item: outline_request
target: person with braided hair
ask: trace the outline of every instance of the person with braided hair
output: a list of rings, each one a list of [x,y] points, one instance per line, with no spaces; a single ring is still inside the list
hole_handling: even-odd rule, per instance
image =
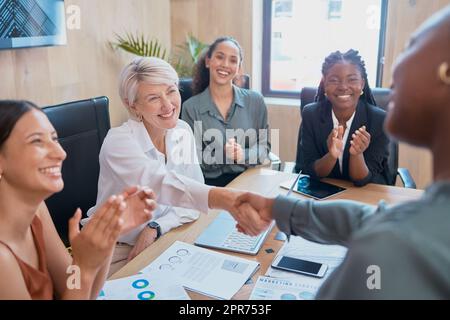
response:
[[[300,170],[316,179],[327,177],[353,181],[355,185],[362,186],[368,183],[389,184],[395,183],[389,178],[387,164],[389,140],[383,130],[383,124],[386,112],[377,106],[368,83],[365,65],[358,51],[351,49],[344,53],[337,51],[330,54],[325,60],[322,67],[322,77],[314,103],[305,106],[302,112],[302,123],[300,131],[298,146],[299,150],[296,163],[296,171]]]
[[[433,180],[419,199],[388,206],[383,200],[376,207],[360,202],[345,200],[319,201],[300,199],[283,195],[272,198],[248,192],[238,197],[236,206],[243,205],[241,214],[250,216],[253,210],[259,214],[261,221],[252,222],[261,233],[275,220],[278,228],[288,236],[295,235],[321,244],[346,246],[348,250],[342,263],[328,275],[316,294],[314,299],[376,299],[380,300],[397,299],[450,299],[450,164],[450,129],[450,4],[428,19],[412,34],[407,47],[397,58],[392,72],[392,92],[384,126],[389,135],[400,141],[429,150],[433,160]]]

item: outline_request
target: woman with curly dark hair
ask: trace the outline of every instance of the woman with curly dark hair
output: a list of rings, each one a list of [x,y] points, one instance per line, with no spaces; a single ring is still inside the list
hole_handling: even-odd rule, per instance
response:
[[[215,40],[197,63],[193,81],[193,96],[183,104],[181,117],[191,126],[194,132],[201,133],[203,143],[197,145],[200,154],[199,158],[206,184],[218,186],[224,186],[252,165],[262,164],[267,158],[270,148],[267,136],[268,131],[267,116],[267,109],[262,96],[254,91],[243,89],[234,84],[239,77],[243,59],[242,49],[237,41],[230,37],[222,37]]]

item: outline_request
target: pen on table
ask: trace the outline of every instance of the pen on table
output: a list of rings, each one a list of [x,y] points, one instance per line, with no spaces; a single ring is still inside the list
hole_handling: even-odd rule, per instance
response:
[[[292,193],[293,189],[297,182],[302,172],[302,170],[300,170],[296,178],[290,188],[287,194],[285,195],[288,196]]]

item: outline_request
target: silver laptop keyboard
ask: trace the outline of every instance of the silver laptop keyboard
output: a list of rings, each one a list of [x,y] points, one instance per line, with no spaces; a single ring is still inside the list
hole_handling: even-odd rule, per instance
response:
[[[234,230],[233,232],[228,235],[223,244],[223,246],[228,248],[233,249],[248,251],[252,251],[257,245],[260,240],[261,236],[262,235],[256,236],[252,236],[246,235],[237,231],[238,230]]]

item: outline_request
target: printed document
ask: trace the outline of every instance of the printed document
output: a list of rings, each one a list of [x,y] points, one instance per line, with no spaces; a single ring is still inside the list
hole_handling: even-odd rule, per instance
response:
[[[157,272],[153,272],[148,274],[141,273],[129,277],[113,280],[106,281],[106,282],[97,300],[190,300],[190,298],[177,279],[171,278],[164,278],[164,275]]]
[[[240,289],[259,267],[259,263],[255,261],[245,259],[217,252],[182,242],[177,241],[148,266],[142,270],[143,273],[150,274],[154,271],[159,271],[165,279],[178,278],[181,285],[187,289],[220,299],[231,299],[234,294]]]
[[[314,298],[318,290],[317,283],[312,279],[303,279],[300,281],[285,279],[273,278],[264,276],[260,276],[257,281],[251,294],[250,300],[310,300]]]

